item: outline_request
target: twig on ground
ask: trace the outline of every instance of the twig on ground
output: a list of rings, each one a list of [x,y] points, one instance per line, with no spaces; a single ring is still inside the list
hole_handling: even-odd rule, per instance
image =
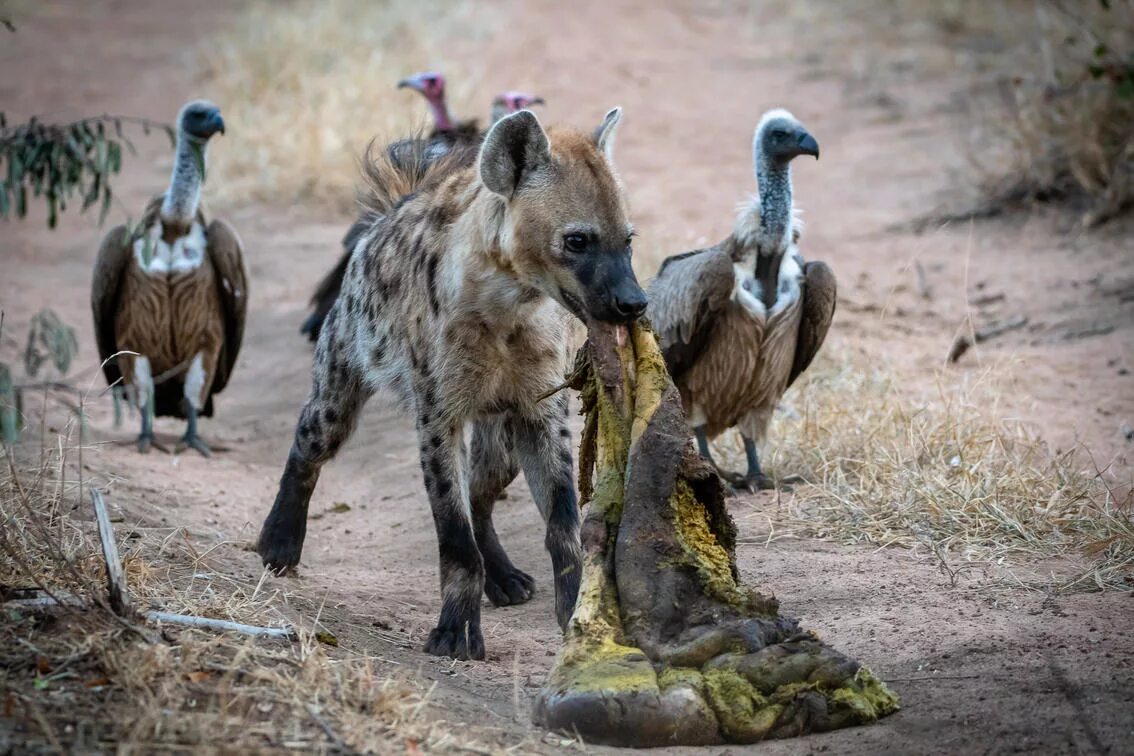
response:
[[[64,605],[79,608],[86,608],[85,604],[79,597],[69,593],[59,593],[53,597],[49,595],[25,598],[11,599],[3,603],[3,608],[21,608],[30,609]]]
[[[311,717],[322,730],[334,746],[341,749],[347,748],[344,743],[320,714],[313,704],[307,703],[304,707]]]
[[[223,620],[179,614],[161,611],[151,610],[143,614],[149,620],[155,622],[180,625],[191,627],[238,632],[249,635],[261,637],[274,637],[288,639],[293,639],[297,636],[295,630],[289,627],[275,628],[256,626]]]
[[[948,362],[955,363],[975,344],[982,343],[1009,331],[1018,329],[1027,325],[1029,320],[1026,316],[1018,315],[1003,320],[995,321],[984,327],[976,330],[971,338],[966,334],[959,335],[954,342],[948,356]]]
[[[92,504],[94,509],[107,572],[110,605],[114,612],[120,616],[127,616],[130,612],[130,600],[126,580],[109,516],[101,493],[93,485],[90,489]]]
[[[924,299],[929,300],[933,298],[932,288],[929,283],[925,269],[920,260],[915,260],[915,269],[917,276],[917,283],[919,295]]]

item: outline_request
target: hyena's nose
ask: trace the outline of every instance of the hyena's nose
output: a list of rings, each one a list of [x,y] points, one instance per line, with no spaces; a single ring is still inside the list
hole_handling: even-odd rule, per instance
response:
[[[647,299],[645,293],[638,284],[630,286],[621,286],[614,298],[615,309],[620,318],[627,322],[635,320],[645,313],[647,306]]]

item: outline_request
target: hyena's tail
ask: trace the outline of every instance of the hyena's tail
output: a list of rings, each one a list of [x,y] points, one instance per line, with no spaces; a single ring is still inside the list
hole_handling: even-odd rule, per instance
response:
[[[340,292],[357,242],[378,223],[405,197],[423,188],[460,165],[471,161],[476,155],[470,148],[453,147],[445,141],[418,135],[396,141],[383,148],[372,141],[368,147],[362,163],[365,186],[358,198],[363,210],[359,218],[351,227],[342,240],[343,250],[336,265],[319,283],[311,299],[312,311],[299,330],[313,342],[317,341],[324,322]]]
[[[472,162],[475,158],[475,149],[470,146],[449,144],[442,140],[427,138],[419,135],[395,141],[384,148],[376,148],[374,141],[368,148],[362,166],[366,187],[359,199],[367,213],[378,219],[388,214],[406,197],[427,187],[451,172]]]

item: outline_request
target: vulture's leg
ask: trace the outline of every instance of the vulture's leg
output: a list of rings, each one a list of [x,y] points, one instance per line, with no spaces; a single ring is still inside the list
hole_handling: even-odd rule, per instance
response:
[[[184,395],[186,404],[187,424],[186,431],[175,447],[175,452],[180,452],[188,448],[194,449],[206,457],[211,457],[211,450],[199,436],[197,427],[198,415],[202,397],[205,393],[207,378],[212,373],[206,371],[202,352],[194,356],[186,373],[184,384]]]
[[[305,537],[309,502],[317,482],[321,466],[334,457],[353,430],[360,410],[371,392],[364,386],[360,371],[345,357],[341,334],[332,329],[324,332],[317,347],[312,372],[312,390],[298,420],[295,438],[288,457],[274,504],[263,525],[257,545],[264,564],[281,574],[299,562]],[[324,328],[332,327],[330,319]]]
[[[747,463],[747,471],[745,477],[745,485],[750,491],[775,489],[775,483],[763,473],[760,466],[756,444],[754,440],[742,434]]]
[[[556,615],[561,628],[565,628],[574,610],[581,578],[580,514],[574,484],[570,433],[566,425],[567,392],[560,392],[536,405],[541,414],[537,417],[516,418],[515,440],[517,454],[534,499],[546,523],[545,545],[551,556],[556,596]]]
[[[142,356],[134,357],[132,371],[132,382],[135,389],[139,411],[141,416],[141,430],[136,442],[139,453],[147,454],[152,446],[156,446],[153,429],[154,389],[150,364],[148,358]]]
[[[703,425],[694,428],[694,432],[699,452],[705,459],[715,464],[710,451],[707,436]]]
[[[748,484],[748,479],[740,473],[735,473],[730,470],[723,469],[717,464],[717,460],[712,458],[712,454],[709,450],[709,436],[705,434],[705,429],[703,424],[693,428],[693,435],[697,442],[697,450],[717,470],[717,474],[732,487],[734,491],[754,491]],[[748,467],[752,468],[752,459],[751,456],[748,460]],[[759,464],[756,469],[760,469]],[[744,449],[747,450],[747,444]]]
[[[528,601],[534,592],[534,580],[513,565],[500,543],[492,519],[494,504],[504,490],[518,475],[518,465],[511,451],[512,441],[511,423],[501,418],[479,421],[474,424],[471,444],[470,475],[470,500],[475,538],[485,566],[485,594],[495,606],[515,605]]]

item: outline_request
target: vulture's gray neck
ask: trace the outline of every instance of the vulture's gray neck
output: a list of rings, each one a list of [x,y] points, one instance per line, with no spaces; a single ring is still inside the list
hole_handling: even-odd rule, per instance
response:
[[[490,117],[489,128],[502,118],[510,113],[510,111],[506,105],[502,103],[494,103],[492,107]]]
[[[198,210],[205,158],[206,142],[182,132],[178,132],[176,155],[170,184],[161,208],[161,218],[164,223],[188,228],[195,219]]]
[[[790,237],[792,220],[792,188],[789,165],[760,155],[757,163],[756,174],[759,195],[760,219],[757,241],[760,255],[780,254],[787,248]]]

